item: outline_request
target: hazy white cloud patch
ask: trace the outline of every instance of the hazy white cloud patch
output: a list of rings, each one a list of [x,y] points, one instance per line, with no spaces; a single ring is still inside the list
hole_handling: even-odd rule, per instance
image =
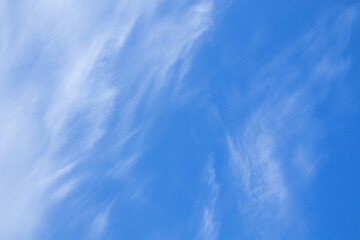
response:
[[[249,211],[257,218],[262,215],[276,219],[280,219],[286,210],[288,197],[288,187],[285,182],[281,161],[276,154],[277,146],[277,140],[276,131],[272,132],[271,126],[264,126],[268,124],[264,118],[267,116],[259,116],[257,113],[245,126],[241,135],[234,137],[228,136],[227,140],[230,157],[230,166],[239,182],[238,187],[240,186],[244,191],[246,201],[241,203],[241,207],[245,212]]]

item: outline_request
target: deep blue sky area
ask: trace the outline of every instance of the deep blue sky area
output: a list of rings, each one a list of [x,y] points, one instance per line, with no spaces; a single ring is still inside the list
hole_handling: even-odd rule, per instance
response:
[[[240,0],[152,1],[129,0],[93,2],[56,0],[52,1],[23,0],[15,3],[6,0],[0,3],[0,143],[0,240],[62,239],[151,240],[155,239],[238,240],[358,240],[360,236],[360,3],[351,0],[291,1]]]

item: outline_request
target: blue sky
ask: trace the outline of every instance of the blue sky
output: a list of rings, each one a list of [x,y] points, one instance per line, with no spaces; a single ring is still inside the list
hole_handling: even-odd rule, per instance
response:
[[[212,0],[178,1],[148,0],[92,1],[34,0],[14,1],[0,1],[0,239],[194,239],[198,240],[237,239],[327,239],[360,239],[360,67],[360,5],[356,0],[286,1],[245,0],[231,1]]]

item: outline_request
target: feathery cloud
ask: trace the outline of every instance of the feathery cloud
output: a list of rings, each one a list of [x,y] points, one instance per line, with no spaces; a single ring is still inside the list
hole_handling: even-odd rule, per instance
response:
[[[250,217],[260,235],[270,237],[272,232],[280,232],[297,220],[289,214],[294,212],[292,183],[301,181],[305,178],[310,178],[315,171],[318,158],[312,147],[319,141],[321,129],[313,112],[328,94],[331,82],[339,80],[349,67],[351,63],[343,54],[348,42],[352,24],[358,13],[358,9],[356,5],[339,13],[332,13],[322,19],[306,34],[275,57],[261,68],[252,80],[251,88],[246,97],[250,101],[255,98],[258,100],[253,102],[255,107],[241,127],[235,133],[227,135],[227,143],[230,159],[230,164],[239,187],[243,190],[243,197],[239,202],[245,215]]]

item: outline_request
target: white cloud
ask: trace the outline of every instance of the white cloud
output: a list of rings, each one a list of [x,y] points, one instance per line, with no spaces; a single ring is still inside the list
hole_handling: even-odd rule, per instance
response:
[[[234,132],[227,135],[227,143],[230,159],[230,166],[235,177],[236,185],[242,189],[239,199],[239,205],[245,218],[249,218],[261,236],[268,239],[275,234],[279,234],[290,225],[302,220],[290,215],[294,212],[294,183],[307,182],[303,179],[309,180],[316,171],[316,165],[319,158],[314,150],[322,129],[314,115],[314,110],[323,100],[328,95],[331,81],[339,81],[350,65],[351,61],[342,55],[348,43],[352,24],[357,13],[354,7],[338,13],[333,13],[323,18],[306,34],[275,57],[261,68],[251,82],[251,88],[243,99],[254,100],[254,107],[247,120]]]
[[[137,138],[136,152],[142,147],[141,140],[154,119],[165,96],[174,88],[173,73],[180,62],[189,61],[192,49],[197,40],[210,25],[211,4],[206,0],[174,15],[158,16],[157,8],[161,1],[146,1],[134,0],[115,2],[111,1],[88,4],[84,1],[24,1],[14,4],[10,1],[0,1],[0,110],[0,211],[5,217],[0,219],[0,239],[30,239],[36,235],[39,226],[46,216],[47,209],[70,193],[80,184],[84,184],[83,177],[73,172],[80,164],[85,172],[83,162],[90,153],[91,148],[103,137],[107,134],[106,121],[115,111],[118,119],[115,136],[121,141]],[[99,216],[96,225],[100,233],[106,224],[108,213]],[[136,27],[139,36],[134,36],[138,40],[133,44],[127,40]],[[124,171],[130,168],[136,161],[129,161],[120,168]],[[132,58],[126,55],[125,46],[135,46],[131,52]],[[146,120],[137,121],[138,115],[147,116]],[[117,76],[114,69],[122,73]]]

